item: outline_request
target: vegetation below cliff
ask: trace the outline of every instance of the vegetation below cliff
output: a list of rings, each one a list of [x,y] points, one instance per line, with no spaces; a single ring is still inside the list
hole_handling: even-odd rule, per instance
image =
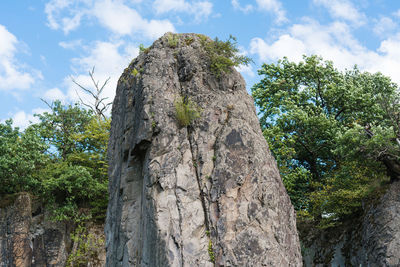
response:
[[[40,119],[39,123],[33,124],[23,131],[13,127],[11,119],[0,125],[0,174],[2,181],[0,188],[0,194],[3,198],[8,195],[24,191],[29,192],[42,200],[47,209],[51,211],[51,219],[58,221],[69,221],[78,222],[89,219],[104,221],[107,204],[107,172],[106,151],[109,132],[109,119],[96,116],[93,112],[85,110],[77,104],[73,105],[63,105],[58,100],[48,106],[52,109],[40,115],[35,115]]]
[[[259,112],[263,133],[277,162],[282,179],[298,215],[303,237],[314,231],[314,236],[323,236],[321,240],[341,227],[345,229],[352,219],[363,214],[365,203],[384,195],[387,184],[400,179],[400,97],[397,85],[380,73],[373,74],[360,71],[356,68],[342,72],[336,69],[332,63],[316,56],[309,56],[299,63],[290,62],[285,58],[274,64],[264,64],[259,72],[262,77],[261,81],[252,87],[252,93]],[[76,227],[72,237],[84,244],[91,237],[82,230],[86,221],[104,221],[108,201],[107,184],[107,144],[111,120],[79,105],[64,105],[56,101],[49,105],[50,111],[37,115],[39,122],[22,131],[14,127],[11,120],[0,124],[0,176],[3,180],[0,186],[1,208],[14,202],[13,196],[20,192],[27,192],[39,198],[52,221],[72,222]],[[197,95],[190,95],[191,88],[186,82],[204,75],[213,87],[234,91],[241,81],[231,85],[227,75],[232,73],[233,67],[251,62],[249,58],[237,55],[238,51],[234,37],[224,42],[217,39],[213,40],[201,35],[186,35],[167,34],[158,46],[142,49],[140,57],[120,78],[120,87],[128,91],[134,86],[140,87],[139,81],[150,72],[143,68],[146,55],[168,49],[171,62],[177,65],[178,73],[169,74],[181,83],[184,89],[176,90],[170,99],[180,126],[171,136],[186,128],[188,136],[194,131],[191,122],[195,120],[203,120],[207,113],[199,112],[209,106],[197,107],[195,100]],[[144,117],[152,119],[147,130],[153,135],[159,135],[166,115],[158,114],[159,104]],[[70,261],[80,262],[82,252],[86,247],[76,247]],[[226,105],[226,124],[237,105],[236,100]],[[200,66],[192,50],[199,49],[208,65]],[[221,100],[209,114],[221,114]],[[193,159],[193,167],[196,171],[202,163],[200,159]],[[210,165],[214,166],[217,159],[214,152],[212,157],[207,156]],[[132,158],[129,149],[120,154]],[[206,181],[211,184],[213,177],[208,174]],[[309,239],[307,246],[312,248],[314,240]],[[338,239],[331,243],[335,245],[346,239]],[[363,229],[369,229],[369,222],[362,225]],[[124,201],[131,200],[129,195],[124,195]],[[208,88],[199,81],[199,88]],[[332,255],[330,246],[327,253]],[[225,99],[229,93],[223,92]],[[325,232],[320,230],[330,228]]]
[[[290,62],[285,58],[276,64],[264,64],[259,72],[264,78],[251,89],[260,113],[263,132],[278,163],[281,175],[288,192],[301,220],[309,220],[323,228],[334,226],[360,211],[363,201],[381,191],[381,186],[391,180],[399,180],[400,130],[400,115],[399,108],[400,98],[397,85],[388,78],[379,73],[360,72],[357,68],[343,72],[336,69],[332,62],[324,61],[316,56],[304,57],[304,61],[299,63]]]

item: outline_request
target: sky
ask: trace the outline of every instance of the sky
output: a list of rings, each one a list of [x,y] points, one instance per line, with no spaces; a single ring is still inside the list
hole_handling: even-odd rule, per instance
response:
[[[335,66],[341,70],[349,69],[356,65],[363,71],[382,72],[400,85],[400,0],[395,0],[117,0],[0,0],[0,123],[12,117],[15,126],[25,128],[31,122],[38,122],[32,114],[45,112],[49,108],[41,99],[51,102],[58,99],[65,103],[79,102],[79,97],[86,99],[84,92],[73,83],[72,79],[87,88],[93,88],[88,73],[95,66],[94,78],[101,83],[110,78],[103,92],[110,102],[114,98],[118,78],[139,51],[139,45],[149,46],[158,38],[167,32],[183,33],[188,32],[200,33],[225,40],[231,34],[237,38],[240,51],[254,60],[254,64],[238,68],[246,80],[248,91],[260,78],[257,73],[263,63],[273,63],[285,56],[298,63],[304,55],[316,54],[334,62]]]

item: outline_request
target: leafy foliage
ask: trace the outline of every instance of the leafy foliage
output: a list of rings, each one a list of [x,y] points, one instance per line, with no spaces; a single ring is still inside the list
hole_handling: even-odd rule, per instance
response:
[[[183,127],[189,126],[195,120],[200,117],[201,109],[193,102],[189,98],[185,99],[184,97],[180,96],[175,100],[174,104],[175,106],[176,117],[180,126]]]
[[[260,112],[263,132],[277,161],[284,182],[295,208],[320,223],[321,226],[331,225],[355,213],[361,206],[362,201],[379,187],[382,181],[387,181],[386,170],[392,170],[399,159],[400,147],[396,140],[400,138],[399,121],[399,96],[396,85],[380,73],[373,74],[359,71],[356,67],[345,72],[338,71],[330,61],[323,61],[319,56],[309,56],[299,63],[289,62],[286,57],[275,64],[264,64],[259,72],[264,78],[252,87],[252,93]],[[392,167],[387,161],[391,159]]]
[[[85,151],[87,144],[78,142],[73,138],[74,134],[85,132],[85,127],[90,121],[92,117],[92,113],[81,108],[78,104],[65,106],[59,101],[55,101],[50,107],[52,112],[45,112],[41,114],[34,115],[39,118],[40,123],[32,126],[33,130],[38,133],[43,140],[50,146],[55,148],[54,152],[56,152],[55,157],[60,157],[64,160],[66,160],[69,154],[80,151]]]
[[[230,72],[232,67],[243,65],[249,65],[252,61],[249,57],[242,55],[238,54],[239,50],[237,47],[237,39],[231,35],[230,36],[227,41],[221,41],[216,37],[214,41],[209,40],[207,37],[200,35],[201,44],[210,60],[210,66],[211,72],[215,74],[219,78],[223,72]]]
[[[0,194],[10,194],[22,191],[27,191],[42,198],[46,205],[51,208],[54,220],[71,220],[76,222],[90,218],[104,220],[107,203],[107,163],[106,154],[110,123],[110,119],[104,119],[82,108],[78,105],[70,105],[66,106],[57,101],[50,105],[51,111],[38,115],[40,122],[29,127],[24,132],[12,127],[12,122],[8,121],[4,124],[0,124],[0,173],[2,181],[0,188]]]
[[[12,120],[8,120],[4,124],[0,123],[0,175],[1,179],[0,192],[1,195],[14,193],[24,191],[30,191],[36,189],[40,181],[36,174],[36,171],[46,165],[50,158],[44,153],[48,148],[44,141],[32,131],[28,130],[23,133],[20,132],[19,129],[12,126]]]

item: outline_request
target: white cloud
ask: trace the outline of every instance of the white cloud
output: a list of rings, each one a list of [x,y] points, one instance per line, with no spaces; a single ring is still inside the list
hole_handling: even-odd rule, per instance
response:
[[[379,56],[374,57],[376,58],[371,58],[371,65],[369,69],[375,72],[380,71],[384,74],[390,76],[394,81],[400,85],[400,49],[399,51],[400,43],[400,32],[398,34],[387,39],[381,42],[380,46],[377,51],[379,52]]]
[[[129,44],[126,44],[121,41],[119,42],[97,42],[92,45],[92,49],[87,51],[88,53],[85,57],[79,58],[74,58],[72,62],[75,69],[78,74],[73,77],[79,84],[88,89],[93,89],[93,84],[88,73],[95,65],[95,70],[94,75],[96,82],[99,81],[99,85],[102,85],[106,79],[110,78],[109,82],[103,92],[103,97],[108,97],[108,101],[112,101],[115,95],[117,82],[124,68],[127,67],[131,60],[139,54],[139,49]],[[66,86],[68,87],[67,98],[75,102],[79,101],[79,96],[87,103],[91,103],[92,98],[91,98],[80,89],[77,85],[72,82],[71,77],[66,77],[65,80]]]
[[[268,12],[274,13],[276,17],[276,22],[279,23],[287,22],[288,20],[286,17],[286,11],[283,9],[282,4],[280,1],[276,0],[256,0],[259,9],[264,10]]]
[[[151,20],[147,23],[146,23],[143,29],[142,29],[147,36],[154,39],[160,37],[164,34],[168,32],[175,32],[175,29],[173,25],[167,20]]]
[[[188,2],[184,0],[154,0],[153,6],[157,14],[162,14],[170,12],[185,12],[191,14],[195,16],[195,22],[199,22],[204,19],[206,19],[211,15],[213,6],[212,2],[206,1],[196,1]]]
[[[52,0],[45,5],[45,12],[47,16],[48,23],[46,24],[52,29],[62,29],[65,35],[71,31],[79,27],[82,18],[85,14],[85,10],[79,5],[82,3],[87,3],[87,0],[77,0],[73,1],[69,0]],[[62,16],[62,11],[66,10],[69,16]]]
[[[81,20],[85,17],[89,19],[96,19],[100,24],[114,33],[121,36],[126,35],[141,34],[148,38],[155,38],[159,37],[166,32],[175,32],[173,24],[168,20],[149,20],[142,17],[137,10],[131,7],[131,5],[138,4],[143,1],[137,0],[133,1],[115,0],[99,0],[95,1],[87,0],[77,0],[73,1],[67,0],[52,0],[46,4],[45,10],[47,17],[49,27],[56,30],[61,29],[66,34],[80,26]],[[207,9],[202,7],[198,16],[203,16],[202,11]]]
[[[47,14],[47,18],[48,22],[47,24],[50,28],[55,29],[59,29],[61,25],[57,22],[57,18],[56,17],[61,10],[67,7],[71,2],[67,0],[52,0],[45,5],[45,13]]]
[[[82,46],[82,40],[78,39],[80,40],[65,41],[59,42],[59,45],[65,49],[69,49],[73,50]]]
[[[373,29],[373,32],[378,35],[380,36],[384,36],[393,32],[397,27],[397,25],[391,18],[387,17],[382,17],[378,20],[377,20]]]
[[[195,20],[199,22],[203,19],[206,19],[211,15],[213,6],[211,2],[205,1],[201,1],[203,2],[198,2],[194,3],[193,8],[192,14],[196,15],[195,16]]]
[[[167,32],[175,32],[175,28],[171,22],[167,20],[148,20],[143,18],[136,10],[131,8],[120,1],[103,0],[96,2],[93,8],[93,14],[98,19],[101,24],[113,32],[119,35],[128,35],[140,33],[149,38],[157,38]]]
[[[343,70],[352,68],[356,64],[362,70],[373,72],[379,71],[386,75],[390,76],[392,80],[400,84],[400,45],[400,33],[381,42],[380,46],[376,51],[368,49],[359,42],[352,34],[351,29],[346,23],[334,22],[328,25],[321,25],[317,22],[312,20],[307,20],[302,24],[296,24],[289,27],[287,31],[273,40],[264,40],[260,38],[254,38],[250,44],[250,52],[258,55],[262,61],[275,61],[285,56],[291,60],[297,62],[301,60],[303,54],[309,55],[314,54],[320,55],[326,60],[332,60],[338,68]]]
[[[44,100],[52,102],[52,101],[59,100],[63,102],[66,98],[66,96],[60,89],[56,88],[53,88],[48,90],[44,93],[43,98]]]
[[[299,61],[302,59],[302,55],[306,53],[305,45],[302,41],[295,38],[287,34],[279,36],[279,39],[272,43],[271,45],[266,43],[263,39],[259,38],[255,38],[251,40],[250,48],[251,52],[258,55],[262,61],[269,60],[269,59],[276,60],[285,56],[295,61]]]
[[[189,4],[184,0],[156,0],[155,2],[154,0],[153,6],[158,14],[166,13],[172,11],[185,11]]]
[[[63,29],[64,33],[67,34],[72,30],[73,30],[79,27],[81,19],[83,15],[83,13],[79,12],[70,18],[66,17],[62,19]]]
[[[351,22],[355,25],[362,25],[366,22],[366,18],[365,14],[361,13],[349,0],[313,0],[315,4],[325,7],[333,18],[343,19]]]
[[[286,16],[286,10],[282,7],[282,3],[278,0],[256,0],[257,6],[257,10],[263,12],[268,12],[275,15],[276,19],[275,20],[276,23],[281,24],[285,22],[289,22]],[[251,4],[247,4],[243,6],[240,4],[239,0],[231,0],[231,3],[234,8],[234,9],[239,10],[244,13],[248,13],[255,10],[255,6]]]
[[[0,25],[0,90],[27,89],[34,83],[35,79],[34,77],[41,78],[40,72],[34,73],[29,73],[23,70],[22,66],[15,58],[15,54],[18,52],[16,47],[20,44],[16,37],[11,33],[2,25]]]
[[[350,67],[360,61],[356,59],[359,55],[367,53],[367,49],[359,44],[351,34],[350,29],[345,23],[335,22],[327,26],[321,25],[316,21],[307,19],[304,24],[295,24],[290,27],[287,32],[281,35],[274,41],[269,43],[259,38],[255,38],[251,41],[250,48],[251,52],[259,55],[262,60],[276,60],[285,56],[294,61],[300,61],[303,54],[317,54],[323,56],[325,59],[334,60],[338,66],[343,68]]]
[[[34,109],[33,109],[31,113],[26,113],[26,112],[21,110],[21,111],[16,112],[12,117],[13,122],[13,126],[18,127],[22,130],[25,130],[28,126],[32,124],[39,123],[40,121],[36,116],[35,118],[34,114],[40,114],[45,112],[49,112],[49,109],[38,108]]]
[[[233,7],[238,10],[243,11],[241,12],[247,13],[253,10],[254,9],[253,5],[249,4],[245,5],[246,6],[241,6],[239,2],[239,0],[232,0],[231,2]]]
[[[241,73],[241,74],[246,75],[253,78],[254,76],[255,78],[255,72],[253,71],[253,67],[250,65],[239,65],[240,66],[236,67],[236,70]]]

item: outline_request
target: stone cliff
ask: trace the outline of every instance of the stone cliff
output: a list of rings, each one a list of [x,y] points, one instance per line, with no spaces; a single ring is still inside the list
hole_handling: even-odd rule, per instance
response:
[[[337,228],[317,231],[312,228],[307,230],[303,227],[299,227],[302,239],[304,262],[304,266],[394,266],[400,266],[400,181],[397,180],[388,185],[386,192],[373,203],[369,203],[361,215],[342,225]]]
[[[70,253],[73,253],[78,244],[71,239],[70,235],[73,230],[73,225],[69,223],[55,222],[46,219],[46,212],[38,201],[32,200],[32,197],[27,193],[21,193],[6,197],[1,200],[0,215],[0,266],[31,267],[63,267],[67,265],[67,261]],[[97,267],[104,266],[105,258],[104,247],[99,247],[97,251],[92,251],[93,259],[89,259],[87,266]],[[103,230],[101,226],[93,226],[89,230],[89,234],[95,239],[104,238]]]
[[[248,95],[243,78],[234,69],[219,76],[211,72],[209,58],[201,43],[206,37],[194,34],[174,34],[168,33],[134,59],[119,79],[116,96],[113,104],[111,132],[109,147],[110,166],[109,171],[109,190],[110,196],[105,230],[106,234],[107,266],[301,266],[300,246],[296,228],[295,213],[283,185],[274,159],[271,155],[261,131],[252,98]],[[184,104],[193,103],[201,115],[187,126],[180,126],[176,113],[178,99],[182,99]]]

